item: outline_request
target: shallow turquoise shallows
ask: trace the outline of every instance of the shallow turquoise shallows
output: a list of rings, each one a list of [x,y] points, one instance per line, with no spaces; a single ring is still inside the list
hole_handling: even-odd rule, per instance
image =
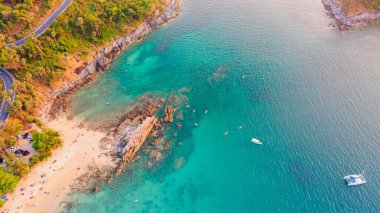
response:
[[[73,102],[70,107],[72,114],[85,119],[95,126],[118,119],[146,94],[167,98],[172,92],[185,100],[182,107],[184,114],[183,128],[177,131],[174,127],[168,130],[168,135],[178,134],[170,151],[164,152],[164,160],[150,170],[145,154],[110,185],[104,185],[98,194],[76,194],[68,198],[75,202],[71,212],[80,213],[111,212],[121,213],[128,212],[176,213],[189,212],[357,212],[380,212],[380,26],[372,27],[341,33],[330,26],[335,22],[327,16],[320,0],[183,0],[181,16],[170,24],[152,33],[143,42],[135,44],[113,62],[109,70],[101,74],[94,83],[81,89],[73,95]],[[344,183],[343,175],[364,172],[368,184],[350,188]],[[260,146],[250,142],[251,138],[257,138],[264,143]],[[187,104],[191,105],[190,109],[184,108]]]

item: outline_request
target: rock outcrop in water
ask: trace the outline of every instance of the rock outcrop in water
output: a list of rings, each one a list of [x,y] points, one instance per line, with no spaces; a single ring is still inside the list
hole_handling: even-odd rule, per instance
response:
[[[170,123],[174,122],[173,121],[173,116],[174,110],[172,106],[168,105],[167,104],[164,110],[164,121]]]
[[[165,131],[178,130],[178,126],[172,125],[175,115],[179,113],[179,111],[181,100],[172,93],[167,104],[163,99],[155,98],[148,95],[138,99],[144,103],[138,105],[126,114],[118,127],[109,137],[113,141],[117,151],[118,158],[116,158],[118,166],[114,171],[113,175],[105,182],[110,183],[115,175],[119,175],[127,165],[141,157],[138,153],[146,140],[150,143],[143,148],[143,153],[147,154],[148,160],[148,167],[154,169],[171,153],[170,149],[174,143],[173,139],[168,135],[167,135]],[[157,116],[158,112],[162,109],[165,103],[162,119]],[[173,136],[177,133],[174,131]]]
[[[122,156],[122,160],[119,165],[117,169],[115,171],[115,175],[119,175],[125,166],[132,161],[133,158],[137,153],[143,144],[153,128],[157,121],[157,117],[153,116],[154,117],[147,117],[136,129],[131,132],[130,136],[128,136],[127,141],[128,139],[127,145],[123,148],[122,149],[120,153]]]
[[[380,23],[380,12],[367,12],[358,14],[352,17],[347,16],[347,15],[343,10],[339,4],[334,0],[322,0],[322,1],[326,8],[330,11],[334,18],[338,21],[340,31],[341,30],[346,30],[351,27],[354,27],[364,25],[371,23]]]
[[[137,106],[132,110],[126,114],[123,120],[119,126],[114,133],[114,137],[117,142],[124,138],[128,137],[134,130],[138,124],[144,121],[147,117],[151,117],[156,116],[157,111],[161,108],[161,106],[157,104],[152,100],[148,100],[142,104]]]
[[[79,73],[79,77],[76,80],[61,88],[52,92],[50,99],[51,104],[47,106],[45,110],[49,111],[48,115],[53,116],[57,114],[57,112],[65,108],[65,95],[78,89],[78,88],[92,80],[94,76],[98,73],[103,71],[109,67],[111,61],[121,54],[122,51],[128,47],[133,43],[142,39],[149,33],[153,30],[167,23],[179,15],[179,0],[170,0],[162,13],[156,17],[145,22],[138,28],[133,31],[128,35],[117,39],[109,46],[103,49],[94,60],[93,62],[89,64],[84,68],[82,67],[80,71],[78,70],[75,72]]]

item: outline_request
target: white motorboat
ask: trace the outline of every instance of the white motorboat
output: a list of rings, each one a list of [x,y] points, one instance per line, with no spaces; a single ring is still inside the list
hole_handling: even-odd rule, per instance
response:
[[[353,186],[360,185],[366,183],[366,180],[362,174],[355,174],[351,175],[348,175],[343,178],[347,181],[348,186]]]
[[[251,142],[259,145],[262,145],[262,142],[255,138],[253,138],[252,137]]]

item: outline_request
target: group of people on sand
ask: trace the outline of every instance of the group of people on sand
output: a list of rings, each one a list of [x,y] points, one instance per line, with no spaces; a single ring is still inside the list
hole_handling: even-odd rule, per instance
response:
[[[35,194],[35,190],[33,190],[33,187],[37,184],[35,183],[31,184],[30,183],[29,187],[31,190],[31,191],[27,193],[27,187],[22,187],[19,191],[19,195],[23,196],[27,196],[30,195],[29,199],[31,200],[34,198]],[[40,178],[43,179],[38,182],[42,185],[44,185],[45,184],[47,180],[46,177],[47,176],[44,172],[44,174],[40,175]],[[10,211],[10,209],[5,209],[0,212],[2,213],[9,213]],[[21,210],[23,207],[23,205],[16,206],[17,210]],[[44,191],[44,194],[48,196],[49,194],[50,196],[50,192],[46,191]],[[57,170],[51,166],[50,165],[50,170],[55,171]],[[38,206],[38,203],[33,203],[32,206]],[[56,163],[57,161],[58,160],[54,160],[52,163],[52,165]],[[43,187],[41,187],[37,190],[42,191],[43,189]],[[14,198],[11,199],[14,200]],[[15,191],[14,193],[16,193]]]

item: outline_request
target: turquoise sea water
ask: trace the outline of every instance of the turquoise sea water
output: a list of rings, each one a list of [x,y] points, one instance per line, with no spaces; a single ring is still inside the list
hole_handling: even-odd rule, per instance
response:
[[[295,0],[290,2],[279,0],[183,0],[181,16],[169,25],[154,32],[145,40],[132,46],[123,54],[93,83],[75,93],[70,107],[72,114],[85,119],[93,126],[118,118],[127,111],[145,94],[167,97],[172,93],[181,94],[189,99],[183,105],[191,104],[191,109],[182,108],[184,112],[184,129],[178,130],[171,150],[164,152],[165,160],[150,169],[145,157],[133,164],[110,185],[104,185],[98,194],[75,194],[69,198],[76,203],[71,212],[242,212],[380,212],[380,27],[369,27],[344,33],[337,32],[329,25],[334,22],[327,17],[320,0]],[[356,187],[347,187],[342,179],[344,175],[364,171],[368,184]],[[260,139],[264,145],[259,146],[249,142],[252,137]],[[107,106],[105,102],[112,102],[112,106]],[[183,92],[185,87],[191,92]]]

